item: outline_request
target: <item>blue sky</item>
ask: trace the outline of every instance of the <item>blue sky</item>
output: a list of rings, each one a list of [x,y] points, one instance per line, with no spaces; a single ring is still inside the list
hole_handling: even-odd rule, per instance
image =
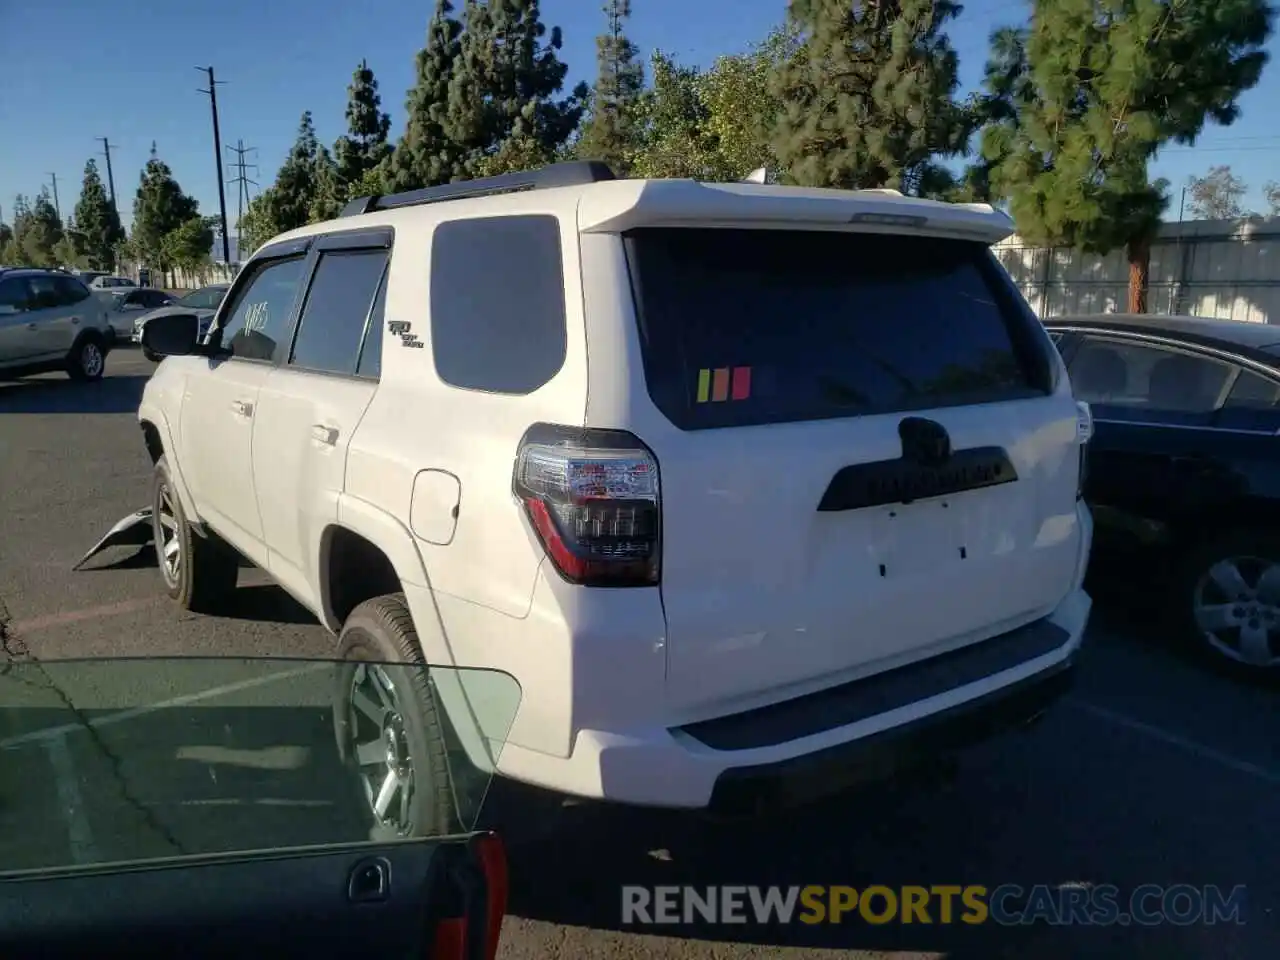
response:
[[[413,78],[413,56],[423,41],[434,0],[216,0],[0,0],[0,61],[6,69],[0,92],[0,216],[9,219],[15,193],[36,194],[56,171],[64,217],[75,203],[85,161],[102,150],[94,138],[108,136],[114,147],[113,166],[122,215],[128,223],[139,174],[153,141],[183,187],[200,201],[202,213],[218,213],[208,98],[197,92],[204,78],[193,67],[214,64],[220,81],[219,102],[223,143],[255,146],[256,181],[268,185],[291,144],[302,110],[312,110],[321,139],[329,143],[343,131],[346,88],[357,62],[365,57],[375,72],[396,134],[402,125],[404,95]],[[646,55],[658,47],[689,63],[708,66],[718,54],[742,50],[784,17],[786,0],[633,0],[631,35]],[[1250,184],[1250,203],[1261,208],[1261,184],[1280,175],[1280,65],[1273,64],[1259,86],[1243,98],[1243,117],[1229,129],[1210,128],[1195,149],[1168,149],[1153,171],[1175,183],[1171,217],[1177,218],[1178,194],[1187,177],[1227,163]],[[962,83],[967,90],[979,84],[989,34],[994,27],[1024,19],[1025,0],[973,0],[949,30],[962,62]],[[571,81],[590,80],[594,71],[594,38],[603,23],[599,0],[543,0],[544,21],[562,26]],[[228,214],[236,217],[236,187],[228,187]]]

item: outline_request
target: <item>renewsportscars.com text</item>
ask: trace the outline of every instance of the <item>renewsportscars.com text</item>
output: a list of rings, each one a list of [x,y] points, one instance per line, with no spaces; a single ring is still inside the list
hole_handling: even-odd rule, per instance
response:
[[[722,886],[718,887],[630,886],[622,887],[622,923],[640,925],[725,924],[834,924],[845,923],[958,924],[1125,926],[1244,924],[1246,889],[1242,884],[1228,889],[1211,885],[1142,885],[1125,892],[1115,885],[1005,885],[990,888],[978,885],[886,886],[874,885],[865,887],[812,885],[801,887]]]

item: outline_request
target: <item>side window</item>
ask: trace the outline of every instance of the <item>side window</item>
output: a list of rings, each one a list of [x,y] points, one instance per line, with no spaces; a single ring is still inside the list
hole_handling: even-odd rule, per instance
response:
[[[370,316],[364,342],[361,349],[357,375],[371,379],[379,379],[382,352],[383,330],[385,323],[385,309],[387,274],[384,270]]]
[[[49,275],[35,275],[28,277],[29,291],[30,289],[29,310],[40,310],[59,307],[65,303],[59,289],[56,279]]]
[[[2,312],[8,314],[25,312],[28,308],[29,292],[26,280],[20,276],[0,281],[0,307],[7,308]]]
[[[1227,409],[1275,410],[1280,405],[1280,382],[1268,379],[1249,371],[1242,371],[1233,386],[1223,407]]]
[[[87,288],[77,279],[69,276],[56,277],[55,283],[62,303],[68,305],[81,302],[91,296]]]
[[[313,370],[350,375],[355,374],[366,323],[387,259],[387,250],[374,250],[325,252],[320,255],[303,310],[290,361],[290,365]]]
[[[546,214],[456,220],[439,225],[432,239],[430,303],[431,343],[436,371],[443,381],[456,387],[496,393],[528,394],[549,381],[563,365],[567,346],[564,286],[560,231],[557,219]]]
[[[268,261],[257,266],[247,286],[242,289],[222,329],[221,343],[232,351],[233,357],[269,361],[273,358],[278,341],[287,335],[290,312],[297,294],[306,260],[304,255],[285,259]]]
[[[1206,414],[1216,409],[1232,368],[1229,364],[1172,350],[1099,337],[1086,337],[1072,359],[1069,372],[1076,397],[1091,403],[1171,413]]]

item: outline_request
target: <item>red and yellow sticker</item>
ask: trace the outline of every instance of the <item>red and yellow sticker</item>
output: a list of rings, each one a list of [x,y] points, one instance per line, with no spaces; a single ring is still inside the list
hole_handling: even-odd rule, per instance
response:
[[[697,388],[697,403],[746,400],[750,397],[751,385],[751,366],[727,368],[707,368],[699,370]]]

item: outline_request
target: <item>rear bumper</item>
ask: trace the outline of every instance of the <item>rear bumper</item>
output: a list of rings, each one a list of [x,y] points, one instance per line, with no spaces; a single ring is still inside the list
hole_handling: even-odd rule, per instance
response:
[[[729,813],[759,809],[762,804],[808,799],[866,781],[890,777],[900,769],[980,741],[1034,719],[1068,690],[1091,608],[1089,596],[1078,588],[1040,623],[1061,639],[1020,662],[1003,664],[978,677],[969,666],[921,663],[934,674],[916,698],[902,697],[901,676],[869,677],[849,696],[880,704],[878,710],[845,711],[839,726],[757,746],[716,748],[685,729],[580,730],[568,757],[554,757],[508,742],[497,767],[504,776],[574,795],[635,805],[700,809]],[[937,673],[952,674],[954,685],[939,683]]]
[[[929,761],[1034,722],[1070,689],[1075,673],[1074,661],[1067,662],[990,694],[887,731],[791,760],[757,766],[727,769],[717,778],[708,807],[712,813],[736,816],[820,798],[860,784],[891,779],[895,774],[925,766]]]

